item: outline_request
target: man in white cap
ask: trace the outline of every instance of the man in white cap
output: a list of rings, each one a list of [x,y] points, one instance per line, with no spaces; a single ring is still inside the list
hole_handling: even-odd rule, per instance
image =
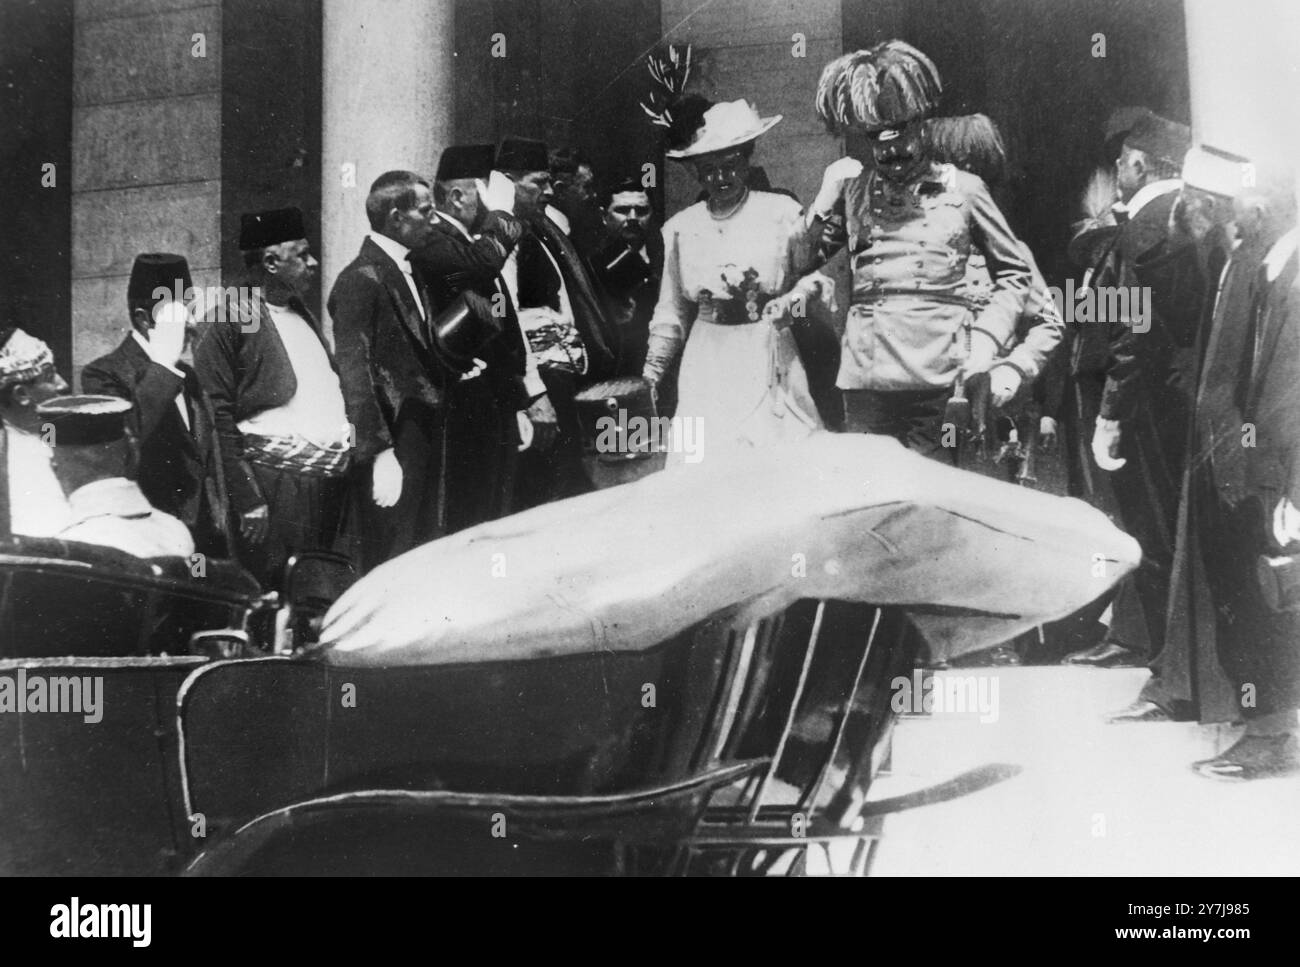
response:
[[[134,440],[127,434],[126,419],[132,408],[131,403],[113,396],[84,395],[56,397],[39,406],[38,412],[54,443],[53,467],[71,507],[71,522],[57,534],[60,539],[115,548],[137,557],[188,556],[194,552],[194,542],[185,524],[175,517],[154,509],[135,481],[127,478],[138,453]]]
[[[70,513],[66,499],[51,466],[52,450],[42,432],[42,420],[36,409],[41,403],[68,392],[69,386],[54,367],[53,355],[47,344],[18,328],[0,332],[0,416],[3,420],[7,455],[7,484],[11,531],[16,534],[38,537],[54,536],[68,523]]]

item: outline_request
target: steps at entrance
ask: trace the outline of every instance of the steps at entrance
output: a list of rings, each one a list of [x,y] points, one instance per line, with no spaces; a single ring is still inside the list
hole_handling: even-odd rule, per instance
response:
[[[1241,784],[1214,782],[1191,773],[1189,764],[1228,748],[1239,734],[1239,727],[1172,723],[1106,725],[1105,716],[1134,700],[1147,676],[1146,669],[1101,670],[1046,666],[1013,668],[960,669],[939,673],[947,696],[982,699],[984,722],[974,708],[944,707],[939,697],[930,716],[903,717],[895,732],[889,772],[878,777],[871,800],[902,795],[987,766],[1012,766],[1020,771],[1013,778],[954,800],[888,816],[872,873],[901,875],[984,874],[1300,874],[1300,778]]]

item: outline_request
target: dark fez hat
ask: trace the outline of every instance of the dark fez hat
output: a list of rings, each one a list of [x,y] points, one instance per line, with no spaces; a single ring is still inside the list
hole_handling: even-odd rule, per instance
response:
[[[255,250],[282,243],[306,238],[306,232],[301,211],[294,207],[241,215],[241,227],[239,241],[239,247],[241,251]]]
[[[1181,168],[1183,158],[1191,146],[1191,131],[1189,127],[1149,112],[1138,119],[1125,138],[1126,145]]]
[[[450,146],[442,152],[435,177],[436,181],[448,181],[462,179],[487,179],[493,169],[495,150],[491,144],[475,144]]]
[[[430,322],[430,326],[435,350],[450,367],[465,373],[473,367],[475,356],[503,331],[503,324],[493,311],[493,301],[471,292],[463,292]]]
[[[183,300],[185,291],[193,286],[187,261],[183,256],[169,253],[145,253],[137,256],[133,265],[128,286],[128,300],[132,302],[145,302],[152,303],[160,301],[155,295],[156,290],[164,289],[170,294],[175,294],[179,288]]]
[[[575,395],[575,407],[580,424],[584,453],[608,464],[647,458],[655,451],[648,431],[653,424],[645,423],[645,434],[634,433],[641,422],[652,420],[658,415],[650,384],[642,377],[622,377],[598,383],[583,390]],[[642,418],[636,423],[629,422],[634,418]]]
[[[53,426],[53,442],[56,447],[106,444],[122,440],[126,434],[125,420],[132,407],[130,402],[118,397],[98,395],[69,395],[54,398],[39,405],[37,412],[42,421]]]
[[[510,137],[502,141],[496,157],[495,169],[502,171],[521,171],[528,172],[549,170],[549,162],[548,149],[544,142],[532,139]]]

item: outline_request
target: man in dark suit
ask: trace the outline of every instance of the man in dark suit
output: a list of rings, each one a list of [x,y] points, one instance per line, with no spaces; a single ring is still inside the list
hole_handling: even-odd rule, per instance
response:
[[[640,375],[644,365],[648,336],[648,325],[658,299],[664,256],[662,235],[654,228],[650,194],[637,179],[623,179],[603,192],[604,239],[594,259],[596,277],[608,298],[608,317],[616,334],[616,374],[621,375]]]
[[[448,450],[448,392],[454,381],[480,378],[481,366],[472,359],[467,370],[453,364],[440,351],[432,335],[433,309],[422,281],[415,276],[410,254],[427,243],[434,233],[433,192],[425,179],[407,170],[383,173],[371,186],[365,207],[371,228],[356,258],[339,275],[327,299],[346,397],[355,401],[355,479],[362,564],[367,570],[412,548],[449,532]]]
[[[128,285],[127,299],[132,329],[115,350],[83,367],[81,385],[84,393],[117,396],[132,402],[127,424],[140,449],[136,481],[151,506],[182,521],[191,530],[197,551],[221,557],[233,553],[228,534],[229,507],[213,408],[192,368],[180,359],[193,333],[187,304],[192,285],[186,258],[162,252],[137,255]]]
[[[604,315],[605,301],[586,262],[563,231],[544,213],[553,196],[546,145],[539,141],[509,137],[500,145],[495,166],[515,184],[515,212],[527,229],[502,271],[557,417],[557,443],[548,451],[529,450],[522,459],[517,493],[520,509],[586,492],[591,486],[582,468],[581,430],[573,400],[578,390],[614,374],[616,344]]]
[[[1105,639],[1095,648],[1066,660],[1097,666],[1141,665],[1163,647],[1179,490],[1184,461],[1193,382],[1196,333],[1207,286],[1194,244],[1167,245],[1170,215],[1179,194],[1181,161],[1191,143],[1189,128],[1149,112],[1139,117],[1124,139],[1116,170],[1122,202],[1115,208],[1120,227],[1093,280],[1100,319],[1094,324],[1107,334],[1103,371],[1104,383],[1092,444],[1095,463],[1109,475],[1123,525],[1143,546],[1143,565],[1121,585],[1112,606],[1114,615]]]
[[[1233,201],[1233,220],[1240,242],[1230,261],[1201,368],[1194,420],[1195,470],[1189,474],[1187,528],[1194,529],[1215,618],[1210,630],[1219,665],[1228,678],[1245,732],[1236,744],[1215,757],[1194,764],[1195,771],[1208,778],[1239,781],[1300,773],[1300,748],[1295,711],[1300,707],[1300,452],[1300,296],[1294,172],[1287,166],[1253,165]],[[1202,705],[1201,721],[1227,718]]]
[[[555,414],[528,343],[520,329],[515,308],[500,272],[524,230],[513,214],[514,185],[492,169],[495,151],[492,145],[450,146],[442,155],[433,188],[436,211],[432,237],[410,256],[416,275],[426,284],[435,313],[445,312],[460,295],[483,323],[494,321],[502,330],[483,350],[484,370],[480,378],[454,381],[449,387],[450,428],[455,438],[448,441],[449,531],[507,515],[513,508],[515,473],[525,428],[529,446],[543,451],[551,445],[555,432]]]
[[[302,300],[314,282],[317,263],[311,252],[300,210],[293,208],[242,215],[239,244],[248,270],[249,288],[228,290],[211,312],[194,352],[196,373],[213,406],[230,501],[239,523],[239,560],[268,588],[280,588],[288,558],[305,549],[333,549],[343,522],[352,431],[357,422],[356,405],[341,392],[340,376],[319,325]]]

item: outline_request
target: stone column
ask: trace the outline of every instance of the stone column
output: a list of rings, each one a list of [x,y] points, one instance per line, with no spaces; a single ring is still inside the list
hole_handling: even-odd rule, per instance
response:
[[[454,35],[453,0],[323,0],[322,127],[322,190],[321,269],[322,305],[339,272],[353,259],[368,228],[363,207],[370,183],[380,174],[391,169],[410,169],[432,179],[440,152],[452,141],[454,117]]]
[[[1190,81],[1191,117],[1195,138],[1225,150],[1248,155],[1256,153],[1294,162],[1300,152],[1300,10],[1291,0],[1263,0],[1247,5],[1218,3],[1213,0],[1186,0],[1185,9]]]

